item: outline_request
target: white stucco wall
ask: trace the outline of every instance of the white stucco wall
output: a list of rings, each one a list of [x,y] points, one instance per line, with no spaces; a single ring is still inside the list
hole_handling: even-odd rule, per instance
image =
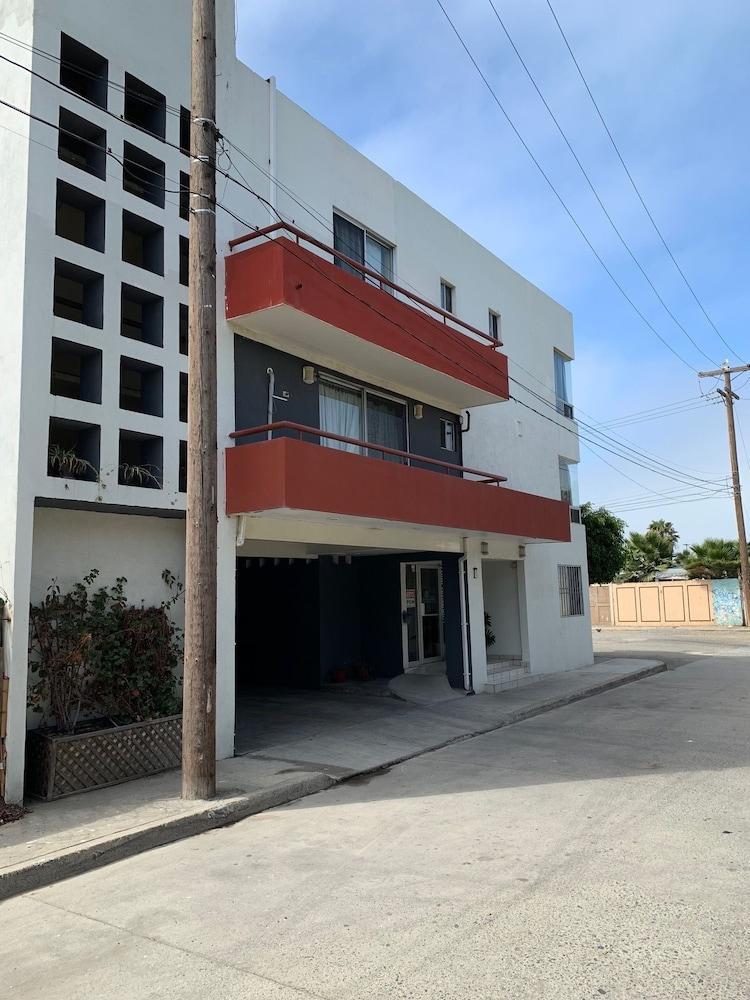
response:
[[[123,123],[122,82],[127,71],[163,93],[171,110],[190,105],[190,8],[183,0],[132,0],[127,5],[104,4],[97,0],[0,0],[3,30],[55,56],[62,30],[104,56],[109,62],[109,114],[3,63],[0,78],[5,97],[55,123],[61,106],[106,129],[108,147],[120,158],[126,139],[166,163],[167,192],[164,210],[122,190],[122,167],[110,157],[104,182],[58,159],[56,131],[7,110],[0,111],[0,123],[33,139],[31,146],[7,131],[0,131],[0,166],[4,182],[14,193],[0,222],[3,251],[0,286],[5,313],[0,348],[4,379],[0,431],[4,460],[0,473],[0,584],[14,601],[18,635],[10,656],[14,795],[21,786],[25,692],[26,607],[29,599],[34,497],[135,509],[183,511],[186,497],[177,491],[179,444],[188,431],[178,418],[179,379],[188,362],[178,351],[179,307],[188,297],[178,278],[178,241],[189,229],[179,217],[176,187],[189,162],[178,150]],[[231,149],[227,151],[249,184],[264,197],[271,196],[268,162],[276,164],[279,212],[325,242],[331,242],[332,213],[336,207],[394,245],[397,281],[437,303],[441,277],[455,285],[457,315],[486,330],[490,308],[499,312],[514,394],[547,414],[552,411],[526,394],[519,381],[553,401],[553,351],[574,357],[571,314],[279,92],[276,105],[277,137],[272,149],[270,135],[272,87],[234,57],[234,2],[221,0],[218,5],[218,126],[251,160]],[[466,464],[507,475],[512,488],[559,497],[558,457],[579,458],[574,434],[512,401],[472,411],[471,431],[463,437]],[[233,332],[223,320],[224,268],[218,268],[219,444],[218,755],[232,753],[234,717],[234,617],[235,523],[224,515],[224,445],[234,426]],[[530,628],[536,635],[540,663],[562,642],[569,643],[560,663],[591,659],[582,637],[569,622],[559,627],[551,612],[557,585],[555,546],[530,546],[526,570]],[[101,427],[101,484],[49,478],[46,467],[49,416],[81,420]],[[103,396],[101,405],[49,395],[50,348],[53,335],[98,348],[103,356]],[[104,274],[104,329],[95,329],[52,316],[52,287],[55,256]],[[55,190],[57,177],[106,200],[106,254],[55,236]],[[120,428],[161,436],[164,450],[164,486],[160,491],[117,484],[118,440]],[[158,348],[119,336],[119,296],[123,281],[164,297],[164,347]],[[164,375],[163,417],[120,410],[118,386],[120,357],[124,355],[162,366]],[[162,278],[121,261],[123,208],[164,227],[165,273]],[[230,238],[271,220],[268,207],[236,185],[220,179],[219,200],[243,222],[218,209],[217,220],[220,256]],[[0,39],[0,50],[55,81],[60,69],[54,61]],[[167,113],[167,143],[179,143],[179,114]],[[151,519],[133,516],[127,530],[149,536]],[[109,533],[112,550],[124,554],[118,531]],[[574,563],[581,557],[580,546],[562,559]],[[53,551],[60,541],[48,535]]]
[[[521,656],[523,651],[520,607],[519,603],[517,563],[509,561],[483,560],[482,567],[485,611],[491,616],[493,632],[496,636],[496,644],[488,649],[489,655],[502,655]]]

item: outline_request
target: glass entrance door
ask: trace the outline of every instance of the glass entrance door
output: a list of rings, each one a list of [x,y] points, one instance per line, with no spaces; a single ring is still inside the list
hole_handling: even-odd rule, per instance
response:
[[[442,590],[442,566],[438,563],[403,563],[402,568],[402,624],[404,661],[404,668],[408,669],[427,663],[438,661],[443,658],[443,613]]]

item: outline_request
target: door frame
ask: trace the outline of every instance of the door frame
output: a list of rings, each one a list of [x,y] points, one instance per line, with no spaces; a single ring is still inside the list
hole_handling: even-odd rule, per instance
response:
[[[439,662],[445,660],[443,576],[443,566],[441,560],[406,560],[400,563],[400,602],[402,642],[402,664],[405,672],[427,664]],[[438,588],[440,653],[435,657],[424,658],[424,638],[422,626],[423,615],[421,609],[422,605],[421,596],[421,572],[422,568],[434,568],[438,570],[438,576],[439,584]],[[406,610],[406,565],[411,565],[415,567],[417,588],[416,601],[418,627],[417,632],[418,647],[420,658],[415,661],[408,660],[408,627],[404,617]]]

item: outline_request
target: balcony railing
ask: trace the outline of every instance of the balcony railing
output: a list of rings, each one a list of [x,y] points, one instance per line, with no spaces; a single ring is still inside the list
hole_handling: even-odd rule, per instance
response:
[[[391,289],[420,309],[435,317],[439,317],[445,325],[462,332],[467,333],[486,344],[492,351],[502,346],[502,342],[422,297],[400,285],[373,269],[346,255],[295,226],[288,223],[276,223],[231,240],[228,244],[232,250],[236,247],[262,238],[271,239],[273,234],[286,233],[294,236],[296,244],[305,243],[328,255],[332,256],[334,261],[342,261],[361,274],[363,278],[369,278]]]
[[[229,436],[233,440],[264,435],[269,439],[276,431],[290,431],[295,433],[300,441],[304,435],[337,442],[360,448],[364,454],[372,451],[403,459],[410,464],[414,462],[459,473],[463,476],[474,476],[476,482],[498,485],[507,481],[506,477],[457,464],[358,439],[289,421],[279,421],[233,432]]]

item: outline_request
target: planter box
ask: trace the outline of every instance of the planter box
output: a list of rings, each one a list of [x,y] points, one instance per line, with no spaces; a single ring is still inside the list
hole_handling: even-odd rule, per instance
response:
[[[182,720],[180,714],[152,721],[110,727],[73,735],[63,735],[43,730],[29,731],[27,739],[26,793],[45,800],[55,799],[80,792],[104,787],[178,767],[181,761]]]

